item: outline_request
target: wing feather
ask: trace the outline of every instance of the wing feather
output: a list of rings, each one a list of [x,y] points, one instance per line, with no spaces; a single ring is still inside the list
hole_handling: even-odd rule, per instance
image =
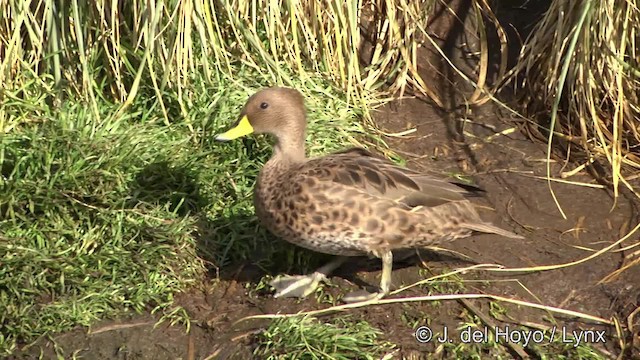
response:
[[[319,158],[309,159],[298,172],[302,177],[311,176],[320,181],[329,181],[346,186],[352,189],[365,192],[370,195],[404,203],[411,207],[421,206],[430,207],[441,205],[448,202],[459,201],[484,191],[472,185],[460,184],[444,180],[406,168],[397,165],[385,159],[380,158],[361,148],[352,148]]]

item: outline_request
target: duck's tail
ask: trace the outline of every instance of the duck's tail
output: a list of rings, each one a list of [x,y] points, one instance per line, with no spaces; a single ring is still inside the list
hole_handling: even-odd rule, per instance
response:
[[[524,239],[524,237],[503,229],[491,224],[482,222],[480,223],[467,223],[460,225],[463,227],[475,231],[486,233],[491,233],[510,238],[517,239]]]

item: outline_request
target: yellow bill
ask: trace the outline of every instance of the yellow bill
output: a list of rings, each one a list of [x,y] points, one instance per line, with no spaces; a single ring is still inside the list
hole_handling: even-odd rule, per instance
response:
[[[241,119],[237,124],[237,125],[226,132],[217,136],[215,140],[222,141],[227,141],[232,140],[251,134],[254,130],[249,121],[248,117],[245,114]]]

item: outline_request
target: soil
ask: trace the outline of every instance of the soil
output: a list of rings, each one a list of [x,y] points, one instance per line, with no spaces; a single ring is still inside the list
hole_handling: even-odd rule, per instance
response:
[[[422,75],[433,84],[440,84],[440,96],[449,99],[448,112],[439,111],[427,101],[413,97],[396,101],[380,109],[375,116],[377,126],[388,133],[398,133],[411,128],[416,131],[406,136],[385,138],[390,148],[405,158],[410,168],[439,173],[466,174],[486,190],[486,197],[478,202],[493,210],[483,211],[483,216],[500,226],[526,236],[525,240],[512,240],[493,235],[479,235],[448,244],[447,248],[472,258],[426,251],[419,258],[394,268],[394,286],[410,284],[421,279],[418,269],[427,267],[427,271],[436,274],[477,263],[500,264],[509,268],[517,268],[569,263],[593,254],[589,249],[600,249],[613,243],[640,221],[636,200],[624,194],[615,202],[608,190],[553,182],[552,187],[567,218],[563,219],[543,178],[546,173],[546,144],[531,141],[518,130],[502,135],[492,135],[514,127],[515,120],[489,102],[466,111],[458,97],[452,90],[466,87],[460,79],[444,70],[446,65],[425,48]],[[268,293],[248,294],[245,278],[257,279],[261,274],[239,274],[226,280],[206,279],[212,284],[179,297],[176,302],[185,307],[194,320],[188,334],[182,326],[162,325],[154,329],[155,317],[148,314],[98,323],[88,332],[83,328],[55,336],[55,341],[69,356],[75,352],[86,359],[155,359],[250,358],[254,347],[253,335],[266,327],[265,321],[248,321],[233,325],[235,321],[246,316],[271,313],[288,313],[329,307],[314,300],[273,299]],[[464,292],[492,294],[585,313],[606,319],[615,318],[626,327],[628,315],[640,305],[640,267],[635,265],[608,283],[601,280],[625,264],[625,251],[611,251],[590,261],[556,270],[513,273],[472,271],[460,276],[466,280],[487,280],[466,283]],[[393,304],[357,309],[350,312],[353,317],[363,319],[382,330],[384,339],[399,345],[393,357],[422,358],[434,353],[433,343],[419,344],[413,334],[413,328],[401,319],[411,316],[440,333],[444,326],[455,330],[465,312],[487,318],[489,301],[477,300]],[[537,324],[549,326],[547,319],[553,316],[560,326],[573,330],[597,329],[606,331],[606,342],[592,345],[613,357],[621,353],[615,327],[501,302],[509,319],[496,324]],[[366,259],[356,259],[338,271],[331,281],[340,287],[327,287],[326,291],[335,294],[355,289],[360,282],[376,285],[379,277],[380,264]],[[16,358],[30,358],[42,351],[46,358],[53,358],[52,342],[43,341],[17,354]],[[635,341],[636,349],[627,349],[626,358],[639,354],[638,317],[630,320],[636,332],[623,332],[625,342]],[[579,165],[556,159],[551,165],[551,173],[556,176]],[[597,184],[589,175],[579,173],[566,180]],[[445,18],[441,23],[432,25],[435,35],[450,26]],[[422,296],[428,288],[409,290],[400,296]],[[614,250],[638,240],[635,236]],[[523,355],[510,348],[513,358]],[[517,18],[513,11],[508,16]]]

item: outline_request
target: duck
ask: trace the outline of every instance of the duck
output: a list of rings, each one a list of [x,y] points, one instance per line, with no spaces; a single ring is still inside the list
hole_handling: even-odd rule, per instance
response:
[[[378,292],[360,290],[343,296],[343,300],[348,303],[380,299],[388,295],[391,287],[394,252],[424,248],[468,237],[477,233],[493,233],[507,238],[520,239],[524,237],[482,220],[470,199],[485,191],[478,187],[439,178],[398,165],[363,148],[351,148],[318,157],[308,158],[305,151],[307,116],[303,95],[296,89],[285,87],[269,87],[261,90],[249,97],[237,120],[228,130],[216,136],[217,141],[229,141],[252,134],[268,134],[274,138],[272,155],[259,172],[253,196],[256,215],[261,225],[274,235],[298,246],[317,252],[336,256],[333,260],[308,275],[279,275],[269,283],[275,290],[274,297],[294,297],[303,298],[313,293],[332,272],[354,256],[372,256],[381,259],[382,269]]]

